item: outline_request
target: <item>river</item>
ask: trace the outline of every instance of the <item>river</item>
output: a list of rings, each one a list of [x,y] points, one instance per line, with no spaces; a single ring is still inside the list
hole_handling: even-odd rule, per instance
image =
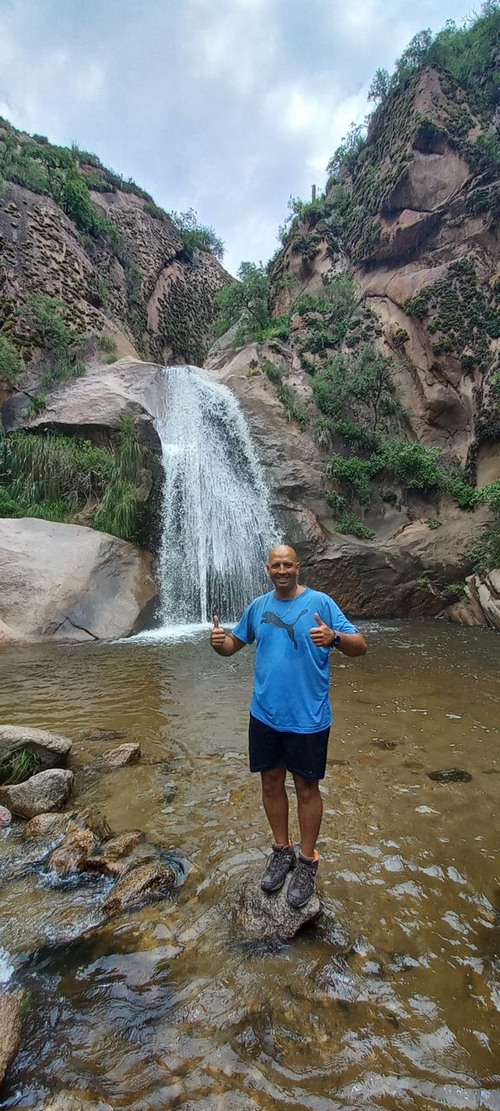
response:
[[[331,916],[351,936],[353,949],[343,957],[334,954],[332,923],[303,931],[289,946],[245,948],[231,933],[230,907],[234,890],[249,870],[262,869],[269,841],[256,778],[246,771],[246,730],[253,661],[250,649],[225,662],[211,651],[205,634],[174,643],[130,640],[117,644],[30,646],[1,650],[0,721],[54,729],[72,738],[77,806],[97,806],[117,833],[136,827],[164,849],[176,851],[189,861],[189,875],[170,900],[153,904],[71,942],[72,922],[93,922],[93,887],[54,888],[38,873],[3,884],[0,924],[4,977],[28,993],[23,1044],[4,1086],[2,1107],[41,1108],[59,1091],[80,1092],[93,1108],[265,1111],[305,1108],[320,1111],[500,1109],[500,1011],[498,865],[500,741],[500,640],[497,634],[442,623],[363,622],[370,652],[360,660],[333,659],[332,690],[335,718],[323,795],[325,811],[320,841],[320,891]],[[117,730],[142,743],[141,763],[105,775],[98,770],[98,756],[114,744],[84,739],[85,730]],[[427,773],[455,767],[471,774],[467,782],[439,783]],[[17,847],[18,831],[0,832],[0,859]]]

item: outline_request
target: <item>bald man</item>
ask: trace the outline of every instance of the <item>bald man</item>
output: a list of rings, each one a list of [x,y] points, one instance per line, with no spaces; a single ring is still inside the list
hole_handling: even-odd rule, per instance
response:
[[[332,717],[329,695],[329,655],[332,648],[349,657],[364,655],[367,646],[364,638],[345,616],[330,596],[299,584],[300,564],[294,549],[280,544],[270,552],[267,568],[274,589],[252,601],[233,631],[225,632],[216,615],[210,637],[211,646],[220,656],[229,657],[256,640],[255,684],[250,710],[249,743],[250,770],[261,774],[263,804],[274,838],[272,850],[261,884],[263,890],[269,894],[282,888],[289,871],[293,870],[287,893],[288,904],[296,908],[304,906],[314,891],[319,858],[316,846],[322,818],[322,802],[318,783],[325,775],[327,747]],[[288,803],[285,780],[287,770],[294,777],[301,841],[298,859],[289,836]]]

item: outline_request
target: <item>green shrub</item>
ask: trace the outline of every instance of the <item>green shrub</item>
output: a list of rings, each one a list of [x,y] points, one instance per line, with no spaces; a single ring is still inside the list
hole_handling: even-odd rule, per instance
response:
[[[14,784],[21,783],[40,771],[42,764],[40,757],[27,749],[23,748],[18,751],[9,754],[0,760],[0,784]]]
[[[20,378],[25,369],[25,365],[12,341],[0,333],[0,378],[9,386],[17,386]]]
[[[337,518],[336,523],[336,528],[339,533],[350,534],[360,539],[372,539],[375,535],[374,531],[366,526],[350,512],[346,512]]]

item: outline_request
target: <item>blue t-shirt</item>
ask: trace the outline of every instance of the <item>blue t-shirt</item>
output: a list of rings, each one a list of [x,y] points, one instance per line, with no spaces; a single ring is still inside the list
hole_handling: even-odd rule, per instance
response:
[[[292,601],[278,599],[273,589],[252,602],[232,632],[235,637],[247,645],[257,641],[254,690],[251,705],[251,713],[259,720],[277,730],[304,733],[316,732],[328,727],[333,720],[329,697],[329,648],[316,646],[310,637],[310,629],[316,625],[315,612],[332,629],[338,632],[353,633],[358,632],[329,595],[307,588]]]

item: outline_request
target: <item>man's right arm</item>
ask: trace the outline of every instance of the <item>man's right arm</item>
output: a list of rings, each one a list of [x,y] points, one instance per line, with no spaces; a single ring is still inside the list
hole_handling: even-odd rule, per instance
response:
[[[225,657],[229,657],[245,647],[245,642],[241,641],[231,633],[227,633],[220,625],[219,617],[214,615],[214,624],[210,636],[210,643],[215,652],[219,655]]]

